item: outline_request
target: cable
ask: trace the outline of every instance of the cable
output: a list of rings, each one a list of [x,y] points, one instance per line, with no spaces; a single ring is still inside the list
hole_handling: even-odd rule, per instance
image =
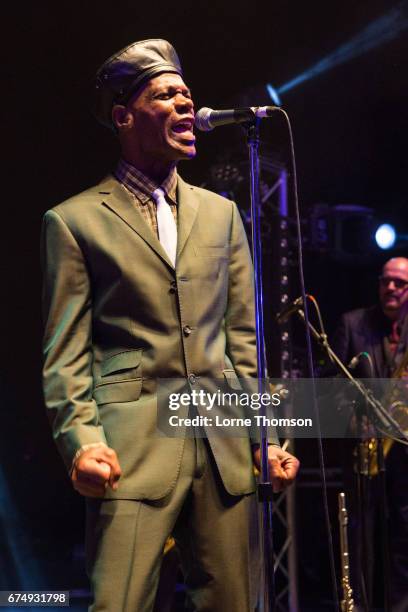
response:
[[[370,378],[374,378],[374,374],[375,374],[373,361],[371,355],[366,351],[362,351],[360,354],[361,357],[365,357],[367,360],[369,364],[370,372]]]
[[[318,319],[320,330],[320,334],[323,346],[327,347],[327,339],[328,337],[325,330],[324,325],[323,319],[321,315],[321,313],[317,300],[311,294],[307,294],[306,297],[311,301],[314,306]]]
[[[312,381],[312,402],[318,436],[317,440],[318,448],[319,465],[321,476],[323,492],[323,501],[325,521],[326,528],[329,545],[329,555],[332,584],[333,601],[335,605],[336,611],[340,610],[334,555],[334,551],[328,504],[326,475],[325,474],[324,455],[322,441],[320,421],[317,404],[311,337],[309,327],[309,318],[304,276],[302,244],[302,237],[300,215],[298,198],[296,165],[293,136],[290,120],[286,112],[278,106],[276,110],[284,115],[288,128],[293,181],[292,182],[296,221],[299,265],[299,273],[306,325],[306,334],[308,365],[309,375]]]

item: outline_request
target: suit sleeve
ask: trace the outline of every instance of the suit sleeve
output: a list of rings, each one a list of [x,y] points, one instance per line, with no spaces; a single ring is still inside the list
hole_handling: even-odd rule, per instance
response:
[[[245,379],[245,386],[250,393],[258,393],[257,376],[257,366],[254,289],[253,266],[247,239],[240,214],[235,204],[233,204],[233,213],[230,248],[228,307],[225,320],[227,344],[227,353],[238,376]],[[279,445],[276,431],[271,429],[269,436],[269,443]],[[251,438],[255,444],[259,440],[256,432],[251,432]]]
[[[228,306],[225,319],[227,346],[227,353],[238,376],[242,378],[257,378],[256,334],[255,329],[255,311],[252,261],[246,236],[242,221],[236,205],[233,203],[233,211],[230,244],[229,280],[228,297]]]
[[[107,441],[99,421],[98,409],[92,397],[93,381],[92,374],[92,308],[90,282],[88,273],[81,249],[67,225],[58,213],[49,210],[44,217],[42,233],[41,256],[43,275],[44,360],[43,373],[43,386],[45,401],[53,431],[54,438],[69,471],[76,453],[83,445]]]

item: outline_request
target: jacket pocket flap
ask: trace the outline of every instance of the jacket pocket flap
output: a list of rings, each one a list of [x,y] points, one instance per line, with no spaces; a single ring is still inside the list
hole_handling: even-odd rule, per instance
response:
[[[100,405],[108,403],[123,402],[129,402],[138,400],[140,396],[142,385],[142,378],[138,379],[125,380],[120,382],[108,383],[96,387],[93,392],[93,396],[97,404]]]
[[[236,390],[242,390],[242,388],[239,379],[236,374],[236,372],[232,369],[224,369],[223,372],[224,377],[230,388]]]
[[[110,357],[101,363],[101,375],[104,376],[108,374],[128,369],[137,367],[140,365],[142,356],[142,349],[138,349],[136,350],[132,350],[119,353]]]

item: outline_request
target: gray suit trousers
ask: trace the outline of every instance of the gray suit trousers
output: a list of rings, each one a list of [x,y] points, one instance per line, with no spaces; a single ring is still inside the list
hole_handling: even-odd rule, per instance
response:
[[[152,612],[159,578],[162,555],[167,537],[173,533],[180,551],[187,589],[189,609],[201,612],[248,612],[254,609],[256,596],[251,578],[251,555],[257,548],[257,534],[254,496],[232,496],[225,491],[207,442],[201,439],[186,438],[180,472],[175,487],[166,498],[153,502],[121,499],[109,500],[87,500],[87,568],[95,599],[89,612]]]

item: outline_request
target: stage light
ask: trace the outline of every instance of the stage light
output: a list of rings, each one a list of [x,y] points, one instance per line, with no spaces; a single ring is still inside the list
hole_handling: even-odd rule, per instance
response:
[[[367,52],[372,49],[392,40],[408,27],[407,4],[407,0],[403,0],[400,4],[386,14],[372,22],[357,35],[339,47],[329,55],[325,57],[309,68],[276,89],[269,84],[265,85],[271,98],[274,103],[280,105],[276,100],[280,100],[281,94],[293,89],[302,83],[311,79],[331,69]]]
[[[281,101],[279,96],[276,90],[272,85],[268,83],[266,86],[267,91],[271,99],[276,106],[281,106]]]
[[[379,226],[375,234],[375,239],[378,247],[384,250],[389,249],[393,247],[396,241],[396,233],[394,227],[389,224],[383,224]]]
[[[328,254],[332,258],[342,263],[366,264],[372,257],[376,249],[373,237],[378,226],[374,213],[374,209],[356,204],[344,204],[332,205],[320,203],[312,206],[307,223],[308,230],[305,234],[305,244],[310,250]]]

